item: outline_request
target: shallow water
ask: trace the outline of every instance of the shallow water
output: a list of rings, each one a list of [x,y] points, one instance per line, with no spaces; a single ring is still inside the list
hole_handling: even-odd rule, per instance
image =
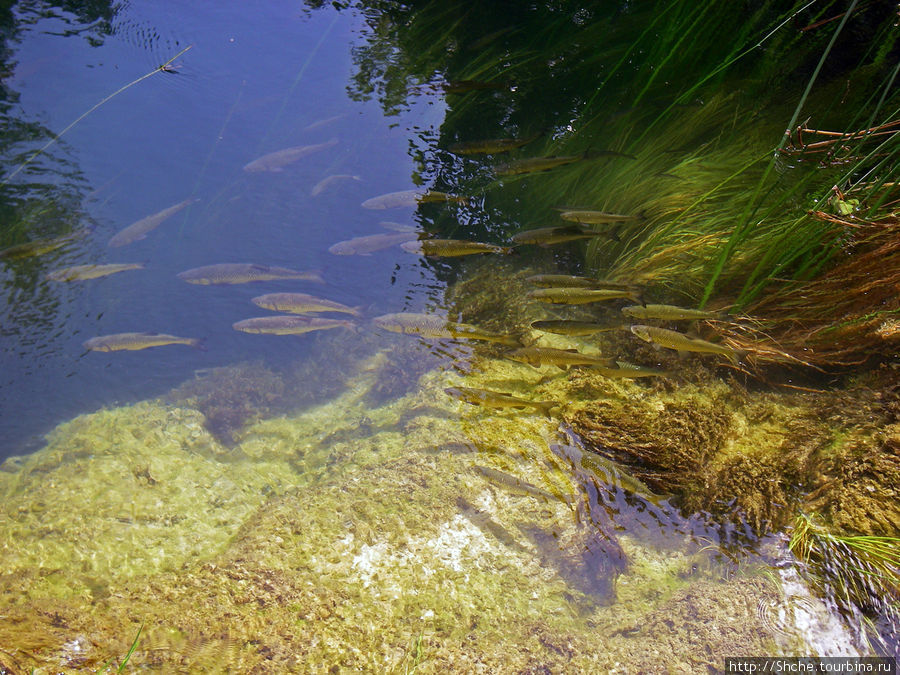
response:
[[[772,503],[792,489],[747,488],[750,499],[711,484],[756,450],[802,441],[830,448],[845,436],[862,446],[882,442],[873,419],[892,429],[887,409],[855,414],[831,436],[810,422],[839,403],[780,396],[734,372],[722,357],[695,357],[685,364],[621,331],[575,340],[526,330],[532,319],[568,317],[621,324],[620,306],[567,308],[526,301],[529,274],[586,270],[584,243],[520,248],[516,255],[426,259],[392,245],[364,255],[334,255],[327,250],[339,241],[397,230],[505,244],[516,231],[557,224],[551,206],[574,205],[595,181],[614,182],[629,171],[621,136],[606,138],[590,125],[584,158],[551,173],[497,180],[489,168],[502,158],[462,157],[446,150],[454,142],[513,135],[535,139],[512,157],[559,155],[598,82],[580,80],[592,66],[539,50],[568,43],[559,34],[590,38],[590,14],[509,17],[508,29],[487,31],[503,12],[484,12],[482,33],[459,45],[439,4],[396,24],[400,10],[273,7],[242,9],[167,2],[116,6],[98,14],[16,7],[6,21],[2,209],[0,248],[71,235],[59,248],[36,256],[0,258],[3,321],[0,336],[0,481],[8,614],[25,622],[0,631],[0,669],[94,666],[124,656],[140,624],[146,627],[133,662],[148,668],[275,672],[331,667],[386,672],[429,670],[653,672],[721,667],[724,656],[793,654],[848,655],[882,653],[845,604],[817,597],[800,577],[784,533],[790,505]],[[515,363],[494,342],[394,334],[372,324],[371,317],[398,312],[430,313],[555,347],[612,353],[671,376],[630,381]],[[234,322],[268,314],[250,299],[273,292],[308,292],[358,309],[355,326],[294,336],[252,335],[231,329]],[[175,275],[193,267],[244,262],[320,272],[324,282],[279,280],[230,285],[189,285]],[[463,384],[561,404],[548,418],[525,410],[492,410],[457,402],[444,389]],[[181,345],[105,353],[82,346],[89,338],[121,332],[158,332],[203,339],[203,350]],[[463,195],[468,199],[375,210],[361,206],[366,199],[416,187]],[[666,446],[707,479],[708,493],[692,495],[688,477],[673,486],[653,453]],[[45,275],[64,266],[140,262],[145,268],[85,281],[57,282]],[[132,223],[185,200],[195,200],[134,243],[109,248],[110,238]],[[328,145],[272,171],[245,171],[251,161],[284,148]],[[612,125],[629,113],[648,121],[612,94],[603,107]],[[588,471],[577,458],[598,448],[619,462]],[[639,225],[600,245],[615,249],[642,236]],[[610,8],[611,24],[634,30],[628,11]],[[490,65],[488,52],[505,46],[511,63]],[[639,65],[610,79],[619,95]],[[64,135],[12,177],[29,155],[63,131]],[[676,453],[709,447],[722,452],[697,459]],[[199,600],[190,588],[215,588]],[[153,69],[180,53],[166,72]]]

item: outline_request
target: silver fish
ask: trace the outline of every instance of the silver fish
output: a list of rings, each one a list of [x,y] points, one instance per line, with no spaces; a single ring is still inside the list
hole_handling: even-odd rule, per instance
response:
[[[47,274],[47,278],[54,281],[75,281],[88,280],[107,276],[124,271],[144,269],[145,265],[142,263],[124,263],[120,264],[99,264],[74,266],[53,271]]]
[[[383,194],[366,200],[362,203],[363,208],[378,210],[405,207],[414,207],[421,203],[448,202],[467,203],[467,198],[436,191],[421,189],[414,189]]]
[[[291,147],[264,155],[246,164],[242,169],[247,172],[280,172],[286,166],[316,152],[332,147],[338,143],[338,139],[332,139],[326,142],[318,144]]]
[[[233,323],[233,329],[244,332],[259,334],[288,335],[297,335],[319,330],[324,330],[341,327],[348,328],[352,330],[356,330],[356,324],[350,320],[290,315],[273,316],[252,318]]]
[[[191,198],[174,205],[159,212],[146,217],[139,220],[120,231],[109,240],[108,247],[120,247],[145,238],[148,233],[154,229],[171,216],[198,200]]]
[[[381,233],[359,237],[339,242],[328,248],[329,253],[336,255],[369,255],[374,252],[388,248],[395,245],[418,239],[418,233],[414,232],[403,232]]]
[[[332,175],[325,178],[316,184],[310,191],[311,196],[317,196],[333,183],[339,180],[350,180],[361,181],[360,176],[345,174],[339,174],[337,175]]]
[[[641,325],[633,325],[629,328],[633,334],[647,342],[682,352],[712,353],[726,356],[735,365],[739,365],[742,358],[746,356],[745,352],[722,345],[716,344],[697,338],[692,338],[679,332],[651,326]]]
[[[91,338],[82,344],[88,350],[108,352],[126,350],[131,351],[140,350],[158,346],[182,344],[204,350],[203,339],[187,338],[158,333],[120,333]]]
[[[275,311],[297,314],[325,312],[336,312],[347,313],[357,316],[361,313],[360,307],[351,307],[329,300],[302,293],[272,293],[252,298],[252,302],[261,307]]]
[[[318,270],[306,271],[299,271],[286,268],[247,263],[223,263],[195,268],[182,272],[176,276],[189,283],[204,285],[219,284],[236,284],[260,281],[287,279],[298,279],[312,281],[318,283],[325,283]]]

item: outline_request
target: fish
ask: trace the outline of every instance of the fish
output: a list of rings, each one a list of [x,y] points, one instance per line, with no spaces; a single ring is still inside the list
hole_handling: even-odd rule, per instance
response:
[[[93,337],[82,344],[87,350],[108,352],[128,350],[132,351],[167,345],[182,344],[205,350],[204,339],[180,337],[161,333],[139,332],[132,332]]]
[[[533,401],[516,397],[508,393],[465,387],[448,387],[444,389],[447,394],[472,405],[478,405],[490,408],[513,408],[517,409],[533,407],[549,418],[550,410],[561,405],[553,401]]]
[[[539,320],[531,323],[531,327],[540,331],[563,335],[576,336],[581,336],[594,334],[598,332],[604,332],[619,329],[620,325],[612,326],[595,322],[568,320]]]
[[[556,501],[558,497],[521,479],[496,469],[480,465],[473,465],[472,469],[483,476],[490,482],[516,494],[524,496],[538,497],[543,499]]]
[[[258,334],[289,335],[297,335],[319,330],[324,330],[341,327],[356,330],[356,325],[352,320],[318,317],[313,317],[289,315],[272,316],[251,318],[234,323],[232,327],[236,330],[243,332]]]
[[[317,144],[291,147],[264,155],[244,165],[243,170],[247,172],[282,172],[284,167],[297,161],[306,156],[333,146],[338,143],[338,139],[332,139],[326,142]]]
[[[336,175],[332,175],[325,178],[318,182],[310,191],[311,196],[317,196],[322,192],[330,185],[336,181],[341,180],[352,180],[359,181],[363,180],[359,176],[346,174],[340,174]]]
[[[348,313],[358,317],[361,313],[361,307],[351,307],[329,300],[302,293],[271,293],[252,298],[252,302],[258,306],[275,311],[297,314],[324,312],[335,312]]]
[[[534,290],[527,293],[529,298],[543,302],[562,304],[584,304],[626,298],[637,302],[641,301],[640,292],[628,289],[600,289],[570,287],[566,288],[546,288]]]
[[[487,243],[453,239],[424,239],[426,240],[408,241],[400,245],[406,252],[429,256],[456,257],[477,254],[493,253],[510,254],[514,253],[514,249],[510,247]]]
[[[0,259],[11,260],[16,260],[34,257],[50,252],[59,248],[70,242],[83,236],[89,231],[86,227],[77,231],[54,238],[49,238],[39,239],[9,247],[0,251]]]
[[[602,236],[615,238],[615,235],[608,232],[598,232],[586,226],[574,225],[564,226],[539,228],[516,233],[510,239],[517,244],[534,244],[542,246],[582,239],[587,239]]]
[[[511,176],[546,171],[588,159],[604,156],[618,156],[635,159],[634,155],[629,155],[613,151],[603,150],[605,151],[587,151],[574,155],[538,157],[514,160],[494,167],[495,173],[500,176]]]
[[[628,222],[640,220],[644,218],[643,214],[639,215],[632,215],[618,214],[594,210],[578,209],[572,209],[570,210],[562,210],[560,217],[565,220],[578,223],[591,224],[601,224],[617,222]]]
[[[455,202],[464,204],[468,202],[468,198],[438,191],[418,189],[414,189],[383,194],[366,200],[362,203],[362,208],[381,210],[404,207],[414,207],[422,203],[445,202]]]
[[[123,263],[119,264],[94,264],[75,266],[61,269],[53,271],[47,274],[47,278],[54,281],[78,281],[99,278],[125,271],[143,269],[146,267],[143,263]]]
[[[328,248],[328,252],[335,255],[369,255],[374,252],[417,239],[419,234],[415,231],[382,233],[358,237],[336,243]]]
[[[381,329],[396,333],[416,335],[425,338],[441,339],[452,338],[460,338],[487,341],[512,346],[520,345],[518,339],[512,336],[492,333],[470,324],[449,321],[439,315],[416,313],[391,313],[372,318],[372,323]]]
[[[521,147],[537,139],[541,134],[536,134],[525,138],[512,138],[490,139],[460,142],[452,144],[447,148],[450,152],[460,155],[483,154],[496,154],[508,152],[513,149]]]
[[[236,284],[260,281],[287,279],[297,279],[311,281],[318,283],[324,283],[319,270],[301,271],[286,268],[247,263],[222,263],[190,269],[177,274],[178,278],[190,283],[205,285],[218,284]]]
[[[692,338],[679,332],[646,325],[632,325],[629,330],[639,338],[647,342],[682,352],[711,353],[726,356],[735,366],[739,365],[741,360],[746,356],[746,352],[722,345],[716,344],[697,338]]]
[[[539,274],[527,277],[526,280],[537,286],[561,288],[566,287],[619,289],[636,290],[640,290],[638,285],[602,279],[597,279],[580,276],[557,274]]]
[[[638,496],[655,505],[659,506],[669,496],[654,493],[641,481],[635,477],[619,464],[596,453],[585,450],[573,445],[563,444],[551,444],[550,448],[553,453],[572,464],[575,469],[584,471],[591,477],[606,485],[610,486],[627,493]]]
[[[669,305],[649,304],[645,306],[638,305],[622,307],[621,312],[630,317],[639,319],[680,320],[722,319],[728,316],[727,312],[690,309]]]
[[[170,217],[198,200],[190,198],[156,213],[136,221],[113,236],[109,241],[107,245],[114,248],[124,246],[146,238],[146,235]]]
[[[528,364],[534,367],[538,367],[546,365],[553,365],[563,368],[580,365],[608,368],[614,365],[613,360],[609,358],[587,355],[580,352],[575,349],[560,349],[541,347],[524,347],[507,352],[504,356],[509,359]]]
[[[310,131],[327,125],[346,117],[346,113],[342,113],[330,117],[318,120],[310,124],[303,128],[303,131]]]

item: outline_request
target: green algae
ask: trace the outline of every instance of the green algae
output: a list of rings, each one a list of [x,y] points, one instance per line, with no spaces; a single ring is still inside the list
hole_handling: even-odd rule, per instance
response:
[[[649,541],[609,529],[601,531],[619,553],[590,568],[580,552],[599,535],[593,521],[574,515],[571,497],[580,489],[546,446],[558,436],[554,423],[539,415],[498,413],[461,405],[442,391],[461,375],[437,370],[421,378],[418,389],[377,409],[366,405],[386,356],[376,353],[341,395],[321,406],[253,422],[240,433],[226,462],[196,411],[147,403],[79,418],[55,431],[46,449],[7,468],[1,483],[9,496],[2,522],[7,573],[0,577],[2,610],[8,619],[0,629],[1,661],[19,668],[94,668],[127,651],[139,624],[146,626],[129,665],[152,670],[287,671],[307,670],[403,672],[415,664],[416,672],[467,672],[480,667],[499,673],[541,668],[552,672],[633,670],[635,663],[649,669],[661,653],[676,670],[716,664],[737,644],[748,653],[771,653],[776,642],[751,611],[760,597],[772,597],[772,588],[759,576],[684,575],[697,551],[670,547],[660,551]],[[511,493],[471,471],[472,464],[488,465],[520,477],[560,497],[549,501]],[[476,383],[515,376],[520,365],[489,358],[469,377]],[[634,625],[662,625],[666,616],[682,617],[674,629],[633,635]],[[127,539],[113,529],[122,508],[134,512]],[[92,581],[52,583],[77,568]],[[88,531],[94,547],[89,561],[81,548]],[[591,582],[585,568],[603,577],[605,586]],[[700,616],[710,629],[691,627]],[[37,518],[54,526],[40,530]]]

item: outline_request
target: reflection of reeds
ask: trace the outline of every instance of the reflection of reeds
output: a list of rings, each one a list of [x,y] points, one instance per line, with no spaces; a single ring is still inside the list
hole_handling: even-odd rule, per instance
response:
[[[896,651],[898,644],[885,644],[879,633],[896,641],[900,624],[900,537],[844,536],[829,533],[801,514],[796,521],[789,547],[802,563],[806,578],[835,603],[844,615],[855,618],[860,613],[869,618],[869,625],[877,629],[875,636],[884,651]]]

